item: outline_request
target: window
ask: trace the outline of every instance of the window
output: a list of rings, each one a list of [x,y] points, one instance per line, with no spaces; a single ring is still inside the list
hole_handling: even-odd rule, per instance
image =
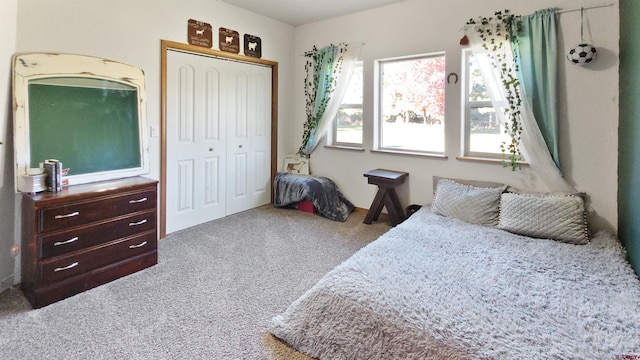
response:
[[[332,145],[337,146],[362,147],[363,137],[363,119],[362,115],[363,109],[363,70],[362,61],[354,67],[353,73],[332,127]]]
[[[511,141],[502,124],[499,116],[507,104],[503,99],[498,99],[501,106],[496,109],[492,104],[487,87],[481,73],[479,61],[483,61],[490,66],[485,54],[475,55],[468,49],[463,51],[463,62],[465,66],[463,79],[463,127],[464,131],[463,152],[464,156],[487,158],[503,158],[501,143]],[[484,55],[485,59],[479,58]]]
[[[416,153],[444,154],[444,119],[445,85],[445,53],[437,53],[411,57],[382,60],[378,61],[378,82],[377,93],[378,97],[377,112],[377,150]]]

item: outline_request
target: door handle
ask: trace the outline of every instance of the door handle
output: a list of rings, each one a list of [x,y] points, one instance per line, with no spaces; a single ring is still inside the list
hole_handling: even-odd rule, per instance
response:
[[[54,246],[57,246],[69,244],[74,242],[80,239],[78,238],[80,237],[75,236],[77,237],[70,238],[69,240],[63,241],[59,241],[54,243]]]
[[[130,245],[129,247],[130,249],[134,249],[142,247],[146,245],[147,243],[147,241],[145,241],[141,243],[136,245]]]
[[[136,226],[144,224],[147,222],[147,219],[143,219],[143,220],[136,222],[129,223],[129,226]]]
[[[57,215],[56,214],[55,219],[62,219],[66,218],[73,217],[80,215],[81,214],[77,211],[74,212],[62,215]]]
[[[58,272],[68,270],[75,267],[80,263],[77,262],[75,262],[67,266],[63,267],[59,267],[55,269],[54,268],[54,272]]]

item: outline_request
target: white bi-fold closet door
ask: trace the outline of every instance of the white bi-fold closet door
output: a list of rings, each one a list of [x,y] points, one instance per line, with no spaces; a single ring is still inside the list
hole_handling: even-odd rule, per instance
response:
[[[272,71],[271,67],[184,52],[169,49],[167,53],[166,138],[166,232],[169,233],[228,215],[266,204],[270,202],[271,124],[271,81]]]

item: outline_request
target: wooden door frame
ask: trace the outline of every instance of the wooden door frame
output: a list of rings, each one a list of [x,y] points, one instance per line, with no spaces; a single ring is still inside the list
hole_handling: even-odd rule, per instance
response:
[[[190,53],[216,58],[261,65],[271,67],[272,71],[271,96],[271,180],[273,181],[277,169],[278,101],[278,63],[273,61],[220,51],[202,47],[185,44],[167,40],[161,40],[161,102],[160,143],[161,150],[160,167],[160,205],[159,209],[160,217],[160,227],[159,236],[161,239],[166,237],[166,200],[167,196],[166,191],[167,173],[166,169],[167,153],[167,107],[167,52],[172,50]],[[273,201],[273,193],[271,193],[271,201]]]

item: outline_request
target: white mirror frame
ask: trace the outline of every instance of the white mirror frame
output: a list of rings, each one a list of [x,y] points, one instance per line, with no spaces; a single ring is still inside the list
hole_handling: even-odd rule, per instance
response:
[[[75,77],[90,78],[113,81],[135,87],[138,94],[138,121],[140,141],[140,152],[141,166],[133,168],[74,175],[66,177],[69,185],[81,184],[113,179],[136,176],[149,173],[148,129],[146,115],[146,99],[144,71],[136,67],[119,62],[96,57],[72,54],[52,53],[30,53],[13,55],[14,130],[15,188],[17,192],[21,192],[21,177],[27,174],[30,164],[28,86],[30,81],[44,78],[61,77]]]

